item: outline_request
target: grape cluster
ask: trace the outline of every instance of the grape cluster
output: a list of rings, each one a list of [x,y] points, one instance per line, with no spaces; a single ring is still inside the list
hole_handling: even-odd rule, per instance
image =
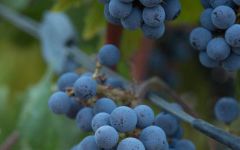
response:
[[[231,97],[223,97],[219,99],[215,105],[214,111],[215,113],[216,118],[220,121],[224,122],[225,124],[229,124],[236,120],[238,118],[239,114],[239,109],[237,100]]]
[[[106,19],[110,22],[114,24],[121,25],[125,28],[130,30],[134,30],[140,27],[146,37],[154,39],[158,39],[158,38],[162,37],[165,31],[165,27],[164,23],[166,19],[167,21],[171,20],[174,20],[179,14],[181,10],[181,6],[179,0],[123,0],[100,0],[98,1],[104,4],[104,14]]]
[[[209,68],[223,67],[225,69],[229,71],[235,71],[240,69],[240,38],[239,9],[239,4],[240,4],[238,0],[201,0],[202,4],[205,9],[202,13],[200,19],[201,27],[198,27],[193,30],[190,35],[190,42],[192,46],[200,51],[199,58],[202,65]]]
[[[161,112],[156,117],[151,107],[141,104],[135,104],[135,105],[128,100],[128,102],[120,101],[107,97],[97,95],[97,88],[101,85],[107,86],[110,88],[116,88],[120,90],[124,90],[124,84],[117,78],[112,77],[104,80],[95,77],[95,73],[89,73],[89,72],[79,75],[73,72],[69,72],[60,76],[57,83],[58,91],[52,94],[48,104],[51,111],[56,114],[62,114],[72,119],[76,120],[77,127],[83,131],[88,132],[92,132],[93,134],[86,137],[78,144],[71,149],[74,150],[171,150],[195,150],[195,146],[191,141],[183,139],[183,130],[180,124],[180,120],[174,116],[165,111]],[[119,60],[120,56],[119,50],[116,46],[109,44],[102,47],[98,53],[97,58],[100,64],[110,67],[116,65]],[[182,110],[180,105],[173,103],[172,108]]]

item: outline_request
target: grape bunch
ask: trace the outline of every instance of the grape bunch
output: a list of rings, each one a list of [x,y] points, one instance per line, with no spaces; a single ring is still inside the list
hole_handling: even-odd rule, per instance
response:
[[[222,67],[228,71],[235,71],[240,69],[240,38],[239,9],[240,4],[238,0],[201,0],[202,4],[205,9],[202,13],[200,19],[201,27],[198,27],[193,30],[190,35],[190,43],[195,49],[199,50],[199,58],[202,65],[206,67],[211,68]]]
[[[102,86],[107,87],[108,92],[112,89],[122,91],[126,91],[124,83],[119,79],[115,77],[101,78],[95,73],[87,72],[80,75],[74,72],[63,73],[60,77],[57,83],[58,91],[52,94],[48,103],[49,109],[54,113],[60,115],[64,115],[71,119],[75,119],[77,127],[82,131],[94,133],[83,139],[80,143],[75,145],[71,150],[195,150],[195,145],[189,140],[183,139],[183,134],[184,132],[179,119],[169,113],[164,111],[155,116],[154,112],[151,107],[136,102],[138,101],[131,99],[111,98],[104,95],[104,93],[97,93]],[[98,62],[102,65],[109,67],[116,65],[120,58],[120,54],[119,50],[116,46],[109,44],[105,44],[100,50],[97,56]],[[171,106],[175,109],[182,110],[182,107],[176,103],[172,103]]]
[[[100,0],[98,1],[104,4],[104,14],[106,19],[111,23],[119,25],[122,25],[125,29],[134,30],[140,27],[146,37],[153,39],[157,39],[163,36],[163,35],[165,31],[165,27],[164,22],[167,21],[174,20],[179,14],[181,10],[181,6],[179,0],[123,0]]]

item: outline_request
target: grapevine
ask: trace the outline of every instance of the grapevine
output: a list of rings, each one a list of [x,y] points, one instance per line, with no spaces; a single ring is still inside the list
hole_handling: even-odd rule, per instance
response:
[[[175,48],[187,48],[183,38],[179,38],[173,45],[166,35],[168,33],[166,21],[172,21],[178,17],[182,8],[179,0],[99,0],[105,18],[108,22],[105,43],[98,50],[96,55],[90,56],[78,48],[76,31],[67,15],[57,12],[47,12],[42,22],[38,23],[26,17],[15,12],[0,4],[0,15],[14,24],[18,27],[41,41],[43,58],[51,71],[58,77],[45,105],[53,117],[66,118],[75,123],[75,128],[85,137],[79,138],[77,142],[67,149],[74,150],[198,150],[198,143],[185,135],[187,130],[195,130],[205,135],[212,150],[218,149],[218,144],[212,141],[212,139],[220,143],[227,149],[240,150],[239,132],[231,126],[238,120],[240,111],[237,97],[233,94],[217,95],[212,109],[215,119],[214,123],[210,123],[201,117],[202,112],[196,111],[193,103],[188,103],[187,98],[179,94],[174,89],[178,83],[173,81],[177,77],[172,75],[171,68],[177,68],[176,62],[172,62],[177,56],[181,61],[190,58],[194,58],[193,53],[186,57],[179,56],[177,51],[167,53],[152,46],[149,50],[144,51],[149,60],[137,61],[143,67],[149,66],[148,73],[139,75],[140,79],[136,79],[131,71],[132,77],[127,79],[118,72],[120,64],[124,58],[120,42],[120,38],[124,30],[140,30],[144,41],[149,40],[150,45],[160,38],[164,38]],[[194,28],[189,35],[190,41],[189,45],[198,50],[198,57],[202,65],[212,70],[212,76],[219,76],[214,80],[219,84],[227,85],[230,80],[237,81],[236,71],[240,68],[240,49],[239,0],[200,0],[204,9],[200,17],[201,26]],[[1,150],[10,149],[15,144],[19,137],[17,132],[13,132],[3,145],[0,145]],[[151,76],[152,72],[159,76],[148,79],[142,79],[145,74]],[[63,6],[64,2],[53,8],[57,10]],[[24,138],[21,144],[27,147]]]

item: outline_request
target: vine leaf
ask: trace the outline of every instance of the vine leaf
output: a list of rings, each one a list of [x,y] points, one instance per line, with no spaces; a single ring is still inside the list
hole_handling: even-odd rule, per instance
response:
[[[70,7],[74,6],[75,7],[79,7],[81,4],[82,0],[58,0],[56,4],[53,6],[52,10],[55,11],[62,11],[68,9]]]
[[[94,2],[89,9],[90,9],[87,14],[84,18],[85,19],[85,23],[83,33],[83,38],[87,40],[91,39],[92,38],[103,31],[105,31],[104,30],[106,23],[103,13],[104,12],[103,7],[103,5],[102,5],[97,2]]]
[[[21,149],[30,150],[35,148],[42,149],[56,149],[61,150],[70,149],[71,146],[79,142],[81,140],[77,138],[80,134],[76,127],[75,122],[70,122],[63,116],[57,116],[53,114],[48,108],[48,100],[51,93],[51,81],[53,77],[53,71],[49,69],[41,81],[37,84],[29,89],[26,93],[25,100],[22,111],[20,114],[19,120],[17,126],[18,131],[19,129],[20,135],[20,143]],[[41,141],[41,145],[39,145],[39,141]]]

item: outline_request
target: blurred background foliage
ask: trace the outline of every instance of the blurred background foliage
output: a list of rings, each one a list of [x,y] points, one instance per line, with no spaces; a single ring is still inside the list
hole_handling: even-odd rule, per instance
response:
[[[84,135],[77,128],[74,121],[61,117],[53,115],[48,109],[47,104],[48,98],[54,86],[55,75],[48,67],[45,63],[42,57],[41,47],[39,41],[18,29],[13,25],[1,18],[0,19],[0,119],[0,144],[14,131],[19,131],[20,137],[18,143],[14,145],[14,149],[19,150],[64,150],[68,149],[73,145],[79,142]],[[40,22],[45,11],[64,11],[69,15],[77,31],[79,47],[90,54],[94,54],[104,42],[106,26],[106,22],[103,15],[103,6],[95,0],[0,0],[0,2],[15,10]],[[212,107],[214,96],[212,88],[215,88],[210,80],[210,71],[200,66],[196,54],[194,50],[188,61],[177,62],[177,67],[173,67],[181,80],[173,87],[186,98],[191,105],[200,115],[204,119],[213,122]],[[185,34],[188,35],[188,30],[197,25],[202,8],[199,1],[187,0],[181,0],[182,6],[182,12],[179,18],[167,25],[172,28],[184,28]],[[121,41],[122,61],[119,68],[121,73],[126,74],[129,72],[128,61],[134,54],[138,48],[142,33],[139,31],[130,32],[125,30]],[[208,149],[208,142],[206,137],[192,130],[188,125],[185,125],[186,137],[192,139],[199,149]],[[174,45],[175,41],[171,39],[167,41]],[[188,43],[188,38],[184,37],[185,43]],[[157,107],[155,112],[160,112]],[[161,43],[162,39],[157,42]]]

